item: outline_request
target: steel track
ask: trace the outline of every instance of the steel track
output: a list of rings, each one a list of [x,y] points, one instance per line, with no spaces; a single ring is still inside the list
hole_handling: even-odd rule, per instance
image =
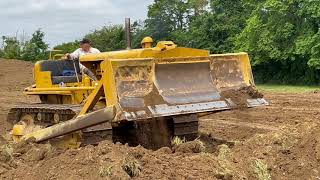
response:
[[[128,123],[131,125],[119,126],[123,128],[116,128],[112,129],[111,123],[105,123],[83,130],[84,144],[96,144],[104,140],[113,140],[115,142],[129,143],[134,145],[139,144],[144,144],[143,140],[153,142],[150,138],[155,132],[151,131],[147,133],[143,132],[154,128],[158,134],[167,134],[166,139],[167,145],[175,135],[188,140],[194,140],[198,135],[198,118],[197,114],[191,114],[187,115],[184,115],[169,117],[158,121],[166,120],[165,125],[162,125],[160,131],[158,126],[155,127],[153,123],[148,123],[150,119],[142,121]],[[81,110],[82,106],[80,105],[58,104],[21,104],[9,110],[7,120],[12,126],[18,122],[23,114],[29,114],[33,116],[35,120],[35,125],[39,125],[43,127],[48,127],[60,122],[69,120],[75,117]],[[144,139],[141,135],[141,133],[147,136]],[[130,143],[130,141],[135,141],[135,143]],[[56,120],[58,116],[59,121]],[[159,145],[159,147],[163,145]]]

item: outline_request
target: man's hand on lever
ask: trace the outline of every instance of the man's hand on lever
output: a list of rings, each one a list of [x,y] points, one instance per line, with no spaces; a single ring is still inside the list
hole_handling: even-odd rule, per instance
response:
[[[61,60],[71,60],[71,58],[70,53],[66,53],[65,55],[61,57]]]
[[[66,53],[65,55],[66,59],[71,60],[72,58],[71,59],[71,54],[70,53]]]

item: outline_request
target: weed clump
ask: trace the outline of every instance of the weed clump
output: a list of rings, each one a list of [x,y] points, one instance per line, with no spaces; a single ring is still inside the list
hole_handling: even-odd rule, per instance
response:
[[[174,152],[187,153],[200,153],[205,152],[205,148],[206,150],[204,143],[198,139],[196,139],[196,140],[188,142],[185,142],[180,144],[173,147]]]
[[[113,167],[114,166],[109,166],[105,167],[101,167],[99,171],[99,175],[102,177],[108,177],[112,176],[113,171],[112,173]]]
[[[178,146],[181,144],[185,143],[186,141],[186,139],[185,138],[181,139],[180,137],[176,136],[172,139],[171,144],[173,147]]]
[[[0,147],[0,162],[7,162],[11,160],[13,155],[13,149],[11,145],[7,144],[6,144]]]
[[[130,156],[127,156],[124,160],[124,162],[122,166],[122,169],[131,177],[135,177],[139,175],[142,169],[142,167],[139,162],[140,161],[138,161],[134,158]]]
[[[267,164],[266,164],[260,160],[258,159],[257,159],[253,162],[253,166],[252,164],[255,174],[256,174],[258,179],[261,180],[271,180],[271,176],[269,172]]]

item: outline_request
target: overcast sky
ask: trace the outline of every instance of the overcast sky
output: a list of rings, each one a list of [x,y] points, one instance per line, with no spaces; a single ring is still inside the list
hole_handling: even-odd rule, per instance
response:
[[[80,38],[85,34],[104,25],[113,24],[124,24],[124,17],[131,17],[132,21],[140,19],[145,19],[147,15],[147,6],[151,4],[154,0],[0,0],[0,20],[1,24],[0,31],[0,36],[7,35],[15,35],[17,31],[21,35],[23,31],[30,36],[36,29],[41,28],[46,34],[46,40],[51,46],[64,42],[72,41]]]

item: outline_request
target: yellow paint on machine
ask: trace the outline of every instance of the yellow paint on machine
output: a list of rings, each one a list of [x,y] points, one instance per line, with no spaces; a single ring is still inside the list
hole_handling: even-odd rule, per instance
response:
[[[106,121],[117,123],[126,118],[125,114],[134,109],[135,112],[141,113],[141,108],[145,113],[148,107],[164,104],[175,105],[187,105],[208,102],[219,101],[221,90],[228,89],[236,89],[244,85],[249,86],[254,84],[248,53],[218,54],[210,55],[209,51],[198,49],[179,47],[171,41],[163,41],[158,43],[155,47],[149,48],[107,52],[82,56],[79,61],[92,71],[98,77],[99,81],[90,81],[86,75],[82,75],[82,81],[76,82],[58,84],[54,84],[52,78],[52,72],[48,71],[42,71],[41,62],[35,64],[34,73],[35,85],[27,88],[24,92],[29,95],[38,95],[41,100],[49,104],[83,104],[83,108],[78,117],[70,124],[67,123],[50,128],[44,129],[38,132],[35,132],[30,136],[39,137],[39,141],[59,135],[64,135],[63,130],[70,125],[73,127],[70,132]],[[90,113],[86,121],[82,116],[86,116],[95,106],[99,102],[104,102],[108,113],[99,112],[104,116],[108,114],[108,118],[104,119],[98,114]],[[90,123],[89,118],[95,118],[100,121]],[[84,126],[79,126],[79,123],[89,123]],[[15,132],[19,134],[19,126]]]

